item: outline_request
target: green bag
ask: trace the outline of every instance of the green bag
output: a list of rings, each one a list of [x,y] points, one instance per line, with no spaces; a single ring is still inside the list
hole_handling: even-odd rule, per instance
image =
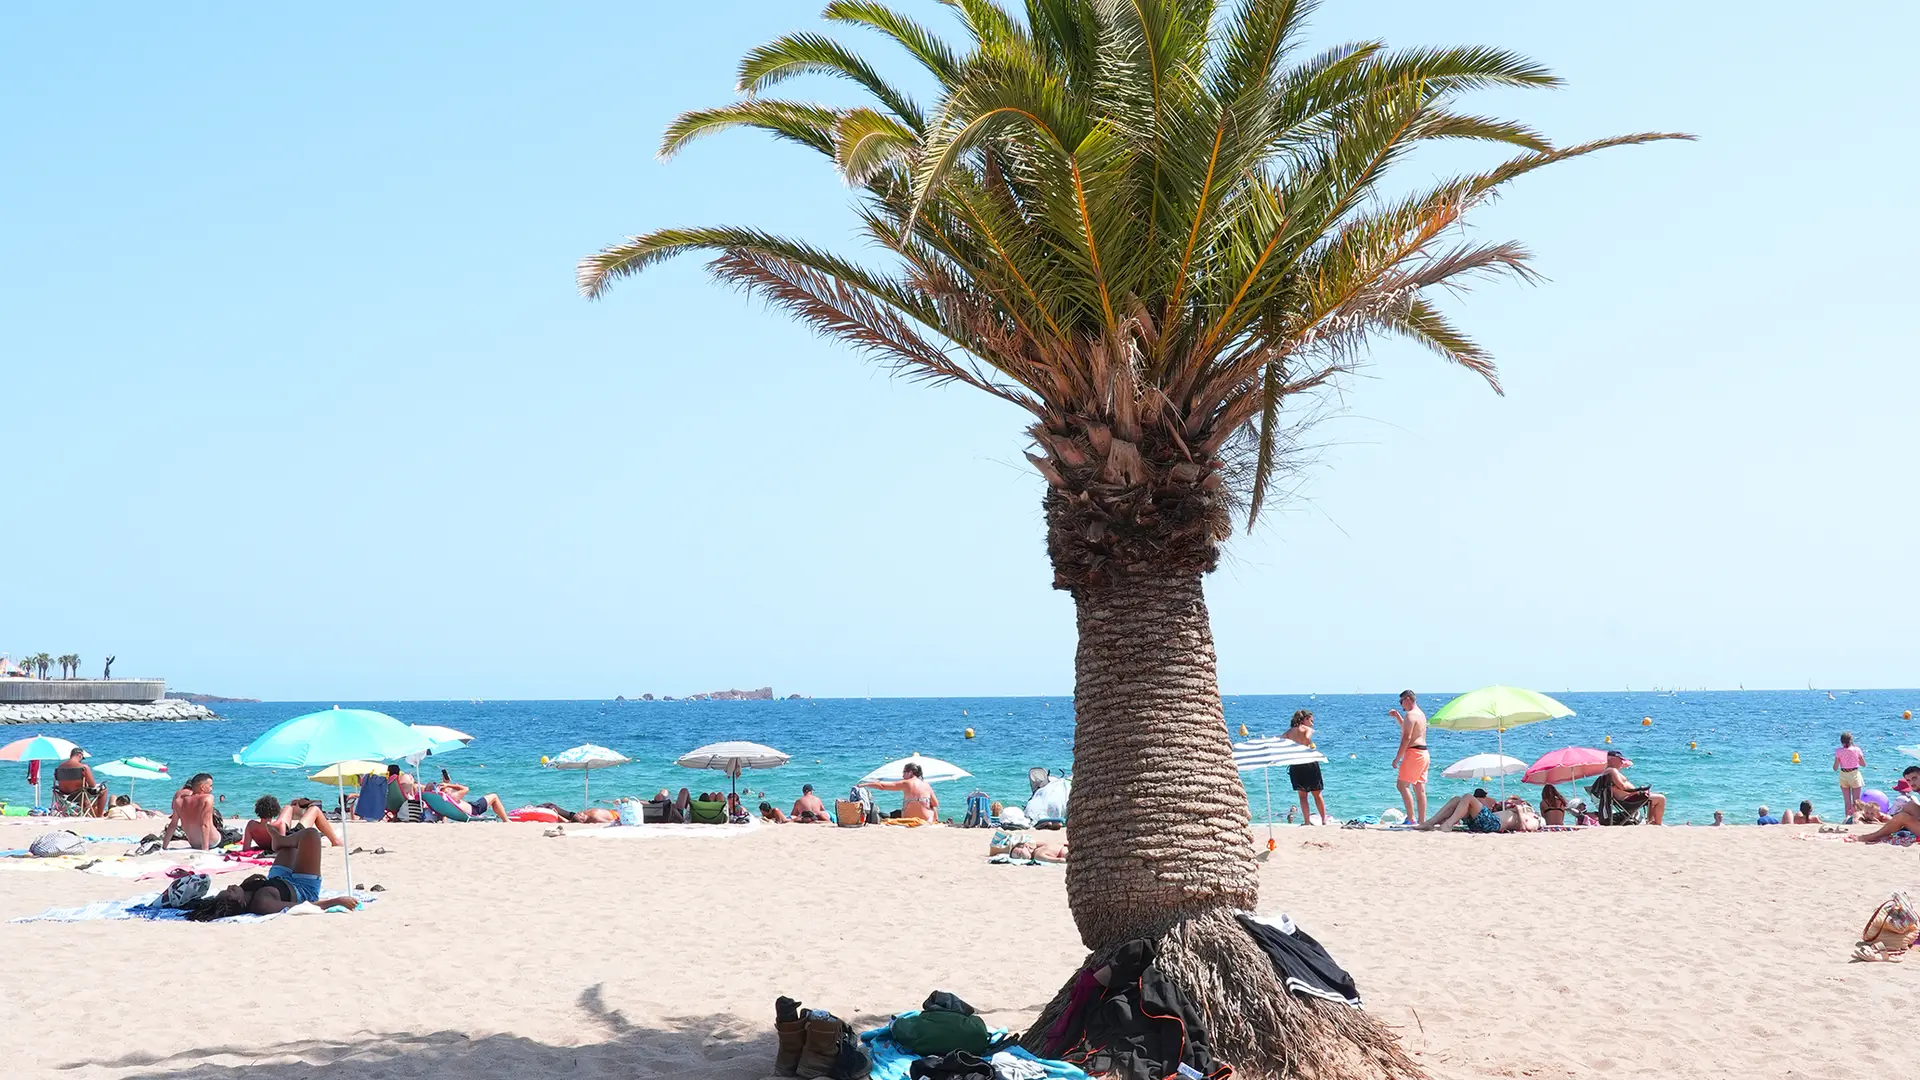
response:
[[[989,1044],[988,1030],[984,1021],[976,1015],[940,1010],[931,1010],[896,1019],[892,1026],[892,1040],[917,1056],[942,1055],[959,1050],[978,1056],[984,1056]]]

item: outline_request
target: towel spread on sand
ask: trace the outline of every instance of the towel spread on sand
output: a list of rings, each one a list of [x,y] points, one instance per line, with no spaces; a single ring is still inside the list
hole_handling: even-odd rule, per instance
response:
[[[910,1080],[909,1068],[919,1057],[891,1039],[892,1024],[861,1033],[860,1038],[872,1056],[870,1080]],[[1040,1071],[1027,1073],[1036,1076],[1043,1075],[1051,1080],[1088,1080],[1087,1073],[1066,1062],[1043,1059],[1016,1045],[994,1053],[992,1060],[997,1064],[1004,1055]],[[1002,1028],[989,1031],[990,1039],[996,1042],[1008,1036],[1007,1030]],[[896,1019],[917,1014],[918,1009],[896,1014]]]
[[[75,908],[53,908],[39,914],[11,919],[12,923],[108,921],[187,921],[185,910],[157,907],[161,893],[148,893],[120,899],[101,901]],[[272,915],[241,915],[214,921],[222,923],[261,922],[296,913],[302,908],[322,909],[303,904]],[[375,902],[378,896],[356,890],[355,895],[363,906]],[[345,909],[329,909],[326,914],[343,913]]]

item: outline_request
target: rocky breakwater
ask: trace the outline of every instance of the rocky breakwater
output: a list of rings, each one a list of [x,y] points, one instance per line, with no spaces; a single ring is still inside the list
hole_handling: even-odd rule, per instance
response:
[[[0,724],[9,725],[51,723],[88,722],[183,721],[218,719],[216,714],[203,705],[181,700],[164,700],[152,703],[62,703],[40,704],[0,704]]]

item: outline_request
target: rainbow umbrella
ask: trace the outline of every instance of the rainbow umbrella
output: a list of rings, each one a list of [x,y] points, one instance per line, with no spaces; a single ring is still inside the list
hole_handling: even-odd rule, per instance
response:
[[[35,735],[17,740],[0,748],[0,761],[64,761],[75,748],[75,743],[60,738]],[[40,805],[41,793],[37,778],[34,784],[36,808]]]

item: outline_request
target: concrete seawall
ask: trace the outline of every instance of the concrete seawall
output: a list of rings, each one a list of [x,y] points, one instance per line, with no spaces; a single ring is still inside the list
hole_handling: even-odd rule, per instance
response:
[[[48,679],[0,678],[0,704],[109,703],[130,703],[149,704],[159,702],[164,698],[166,684],[164,679]]]

